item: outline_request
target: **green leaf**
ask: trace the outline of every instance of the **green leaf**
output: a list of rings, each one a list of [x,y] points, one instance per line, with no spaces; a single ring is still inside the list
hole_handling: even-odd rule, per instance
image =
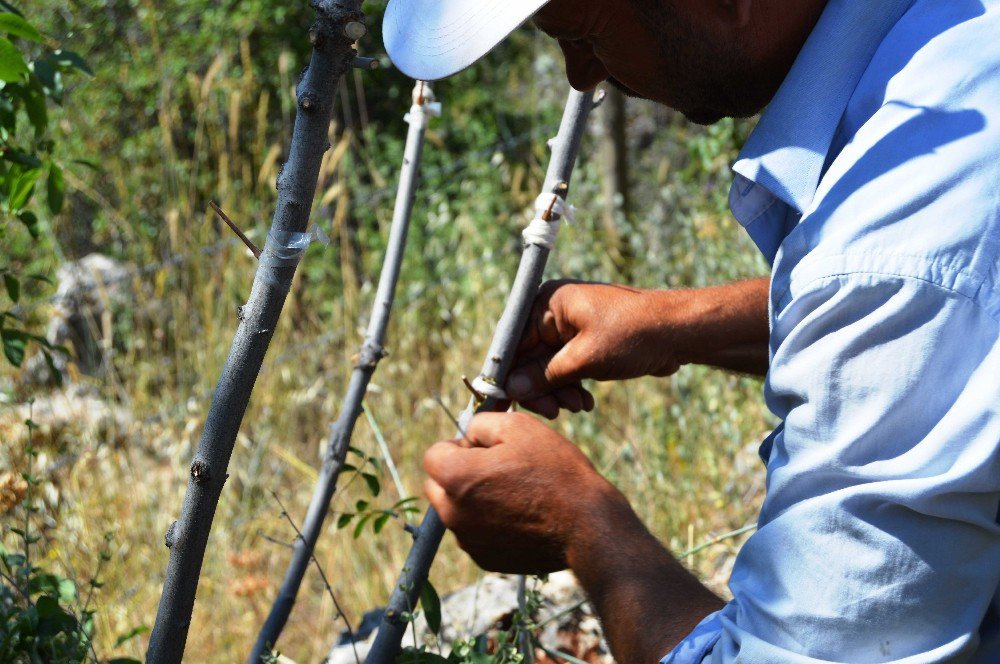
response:
[[[0,0],[0,9],[2,9],[18,16],[24,15],[15,7],[9,3],[4,0]]]
[[[20,80],[29,73],[27,66],[24,59],[18,50],[8,39],[0,37],[0,80],[7,82],[15,82]]]
[[[361,512],[367,509],[368,505],[369,505],[368,501],[362,500],[358,500],[355,505],[356,511]]]
[[[4,284],[9,297],[14,304],[18,303],[20,296],[20,281],[13,275],[6,272],[3,276]]]
[[[49,276],[37,273],[33,273],[26,276],[27,280],[37,281],[45,283],[49,285],[55,285],[54,280]]]
[[[76,53],[71,51],[62,50],[58,50],[53,53],[53,58],[59,66],[75,69],[93,77],[93,72],[83,59],[83,58]]]
[[[35,602],[39,617],[43,619],[50,618],[55,616],[64,615],[64,611],[60,605],[58,599],[49,595],[43,595]]]
[[[43,162],[35,155],[22,152],[15,149],[9,149],[3,154],[3,158],[8,161],[32,168],[40,168],[43,166]]]
[[[57,102],[61,102],[64,91],[64,87],[61,73],[55,64],[47,59],[42,60],[36,60],[30,64],[30,68],[45,91],[49,95]]]
[[[48,127],[48,114],[44,89],[38,81],[33,81],[28,86],[18,85],[9,87],[18,89],[19,95],[24,103],[26,113],[35,131],[35,138],[41,138]]]
[[[64,178],[62,171],[55,163],[49,165],[49,174],[47,184],[47,201],[50,212],[55,215],[62,211],[64,200],[65,187]]]
[[[370,491],[374,496],[379,496],[381,488],[378,478],[374,475],[370,473],[362,473],[362,476],[367,484]]]
[[[28,588],[30,594],[40,594],[54,596],[58,596],[61,578],[52,574],[40,573],[35,575],[29,580]]]
[[[114,648],[117,648],[139,635],[149,632],[150,628],[145,625],[140,625],[117,637]],[[126,661],[134,661],[132,660],[123,660]]]
[[[441,624],[441,606],[440,599],[434,587],[428,579],[425,583],[421,591],[420,598],[420,604],[424,611],[425,618],[431,631],[436,635],[440,634]]]
[[[37,240],[40,236],[40,231],[38,225],[38,218],[33,212],[23,212],[18,215],[18,219],[24,224],[32,238]]]
[[[355,539],[359,538],[363,531],[365,525],[372,516],[372,514],[368,514],[362,515],[356,524],[354,529],[353,536]]]
[[[8,209],[15,212],[19,211],[25,207],[30,199],[33,193],[34,186],[41,173],[40,169],[35,168],[24,172],[12,184],[7,203]]]
[[[72,579],[63,578],[58,581],[58,595],[60,600],[68,604],[76,600],[77,596],[77,592],[76,585]]]
[[[380,533],[386,524],[389,519],[393,516],[391,513],[384,513],[375,518],[373,525],[373,529],[376,534]]]
[[[86,167],[96,172],[102,172],[102,169],[99,163],[93,160],[83,159],[74,159],[73,163],[81,165]]]
[[[133,658],[125,657],[118,657],[107,660],[107,664],[142,664],[142,662]]]
[[[344,513],[339,516],[336,525],[337,529],[341,529],[347,526],[356,514],[350,513]]]
[[[0,14],[0,31],[4,32],[36,42],[44,42],[44,37],[29,23],[22,17],[12,13],[5,12]]]
[[[0,339],[2,342],[4,354],[11,363],[16,367],[20,367],[24,359],[27,343],[27,335],[20,331],[7,328],[0,328]]]
[[[42,351],[47,366],[54,382],[57,387],[62,387],[63,381],[63,374],[55,364],[52,354],[47,348],[43,348]]]

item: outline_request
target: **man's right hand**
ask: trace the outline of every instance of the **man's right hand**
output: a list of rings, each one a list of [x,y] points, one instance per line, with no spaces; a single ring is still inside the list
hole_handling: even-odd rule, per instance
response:
[[[548,281],[540,289],[519,348],[518,358],[504,387],[508,395],[524,407],[552,419],[563,409],[575,412],[594,408],[594,397],[581,384],[582,379],[621,380],[645,376],[669,376],[688,362],[709,364],[752,373],[764,373],[767,367],[767,279],[759,279],[721,287],[695,290],[641,290],[623,286],[569,281]]]

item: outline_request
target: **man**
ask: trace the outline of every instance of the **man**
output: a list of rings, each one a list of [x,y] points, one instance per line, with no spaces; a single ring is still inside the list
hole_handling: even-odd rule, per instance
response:
[[[769,487],[756,532],[741,550],[731,577],[732,602],[723,603],[681,567],[643,527],[625,500],[570,443],[532,417],[516,414],[479,415],[464,440],[438,443],[426,453],[427,494],[464,549],[484,568],[510,572],[543,572],[572,567],[601,615],[613,653],[620,662],[1000,662],[1000,385],[1000,2],[993,0],[488,0],[391,0],[385,18],[386,45],[400,69],[417,78],[440,78],[468,66],[534,13],[534,24],[560,41],[571,85],[584,90],[606,80],[632,93],[676,108],[698,123],[754,114],[769,105],[734,167],[731,209],[772,265],[771,279],[693,291],[640,291],[623,287],[556,282],[543,287],[506,391],[523,405],[549,417],[594,407],[580,380],[665,376],[692,362],[766,373],[765,399],[782,423],[761,446]]]

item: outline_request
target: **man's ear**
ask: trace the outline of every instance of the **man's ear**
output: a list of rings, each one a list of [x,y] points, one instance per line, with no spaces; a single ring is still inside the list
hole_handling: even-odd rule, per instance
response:
[[[729,14],[736,28],[745,28],[750,22],[752,10],[754,9],[754,0],[721,0],[722,8]]]

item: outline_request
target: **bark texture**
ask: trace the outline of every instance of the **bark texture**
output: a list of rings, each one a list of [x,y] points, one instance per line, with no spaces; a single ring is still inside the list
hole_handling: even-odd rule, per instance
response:
[[[359,0],[311,0],[318,17],[308,33],[313,49],[310,63],[297,88],[298,106],[288,160],[277,178],[279,194],[267,245],[259,262],[249,300],[239,313],[240,323],[215,392],[190,471],[188,485],[179,519],[170,526],[165,539],[170,551],[162,594],[147,653],[147,662],[173,664],[182,660],[206,545],[238,431],[302,252],[276,250],[279,242],[289,234],[306,232],[322,158],[329,145],[327,134],[336,86],[356,55],[351,45],[364,33]]]

